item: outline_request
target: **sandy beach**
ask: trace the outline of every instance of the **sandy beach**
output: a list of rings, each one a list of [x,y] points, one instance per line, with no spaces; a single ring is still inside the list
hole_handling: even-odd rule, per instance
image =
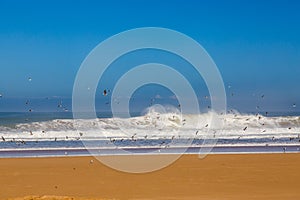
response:
[[[197,155],[185,155],[168,167],[155,172],[144,174],[130,174],[117,171],[109,168],[105,166],[92,157],[70,157],[48,158],[16,158],[0,159],[0,199],[115,199],[198,199],[213,200],[228,199],[232,200],[249,199],[270,199],[274,200],[279,199],[299,199],[300,175],[299,169],[300,163],[300,154],[248,154],[246,155],[210,155],[203,159],[199,159]]]

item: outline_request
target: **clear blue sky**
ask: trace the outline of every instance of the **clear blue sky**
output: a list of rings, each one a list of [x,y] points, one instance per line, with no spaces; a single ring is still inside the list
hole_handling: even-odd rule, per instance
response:
[[[16,98],[49,97],[55,96],[64,97],[71,97],[73,84],[78,69],[85,56],[99,43],[109,37],[124,30],[140,27],[155,26],[173,29],[186,34],[198,41],[207,50],[218,66],[227,88],[229,106],[242,110],[254,110],[257,103],[271,110],[290,110],[293,103],[300,103],[300,1],[204,1],[162,0],[108,1],[25,1],[3,0],[0,3],[0,93],[6,98]],[[263,104],[259,98],[263,93],[265,97]],[[32,81],[28,82],[28,77],[32,77]],[[6,106],[2,103],[0,109]],[[233,98],[230,93],[234,93]]]

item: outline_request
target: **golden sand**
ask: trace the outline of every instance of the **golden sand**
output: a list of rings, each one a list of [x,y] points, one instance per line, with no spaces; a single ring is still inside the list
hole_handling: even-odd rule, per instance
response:
[[[155,172],[144,174],[130,174],[117,171],[109,168],[105,166],[92,157],[33,158],[0,159],[0,199],[32,199],[36,200],[41,199],[45,200],[56,199],[62,200],[73,199],[153,199],[222,200],[222,199],[235,200],[254,200],[259,199],[264,200],[268,199],[277,200],[300,199],[300,154],[250,154],[246,155],[210,155],[203,159],[199,159],[197,155],[184,155],[179,160],[168,167]],[[94,159],[94,163],[90,163],[90,159]]]

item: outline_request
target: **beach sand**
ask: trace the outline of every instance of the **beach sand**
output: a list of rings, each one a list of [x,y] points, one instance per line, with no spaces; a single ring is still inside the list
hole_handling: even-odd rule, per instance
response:
[[[152,199],[221,200],[225,199],[232,200],[259,199],[263,200],[270,199],[274,200],[281,199],[300,199],[300,154],[241,154],[239,155],[210,155],[203,159],[199,159],[197,155],[185,155],[171,165],[161,170],[155,172],[144,174],[130,174],[118,171],[108,168],[92,157],[70,157],[48,158],[7,158],[0,159],[0,199],[71,199],[72,196],[75,199]],[[93,159],[93,164],[89,161]]]

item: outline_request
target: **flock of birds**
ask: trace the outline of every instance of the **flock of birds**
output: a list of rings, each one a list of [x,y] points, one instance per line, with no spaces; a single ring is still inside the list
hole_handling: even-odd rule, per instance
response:
[[[121,138],[123,139],[109,138],[109,142],[113,143],[122,142],[128,139],[135,143],[138,139],[136,137],[137,134],[133,134],[132,136],[127,139]],[[63,101],[61,100],[57,103],[57,108],[62,110],[65,111],[69,111],[67,107],[63,105]],[[255,109],[259,111],[255,114],[258,118],[258,120],[262,120],[261,114],[260,116],[259,114],[261,109],[261,105],[257,105]],[[110,89],[104,89],[102,94],[104,95],[102,96],[107,96],[111,93]],[[26,144],[26,141],[22,140],[21,141],[17,141],[13,138],[10,142],[15,142],[19,144]],[[160,146],[166,145],[164,146],[168,148],[168,142],[164,141],[163,140],[160,144]],[[148,105],[152,106],[154,104],[155,98],[151,98],[150,100],[150,104]],[[169,139],[169,143],[174,141],[176,139],[174,135]],[[79,136],[81,137],[76,137],[76,140],[80,140],[80,139],[83,135],[82,131],[81,133],[80,131]],[[25,103],[26,107],[30,105],[30,101],[28,99]],[[182,126],[184,126],[186,122],[186,119],[182,119]],[[245,126],[242,131],[246,132],[249,126]],[[3,137],[5,136],[1,136],[2,141],[4,142],[8,141]],[[265,96],[263,93],[261,96],[260,94],[260,98],[264,100]],[[234,110],[231,110],[227,112],[230,114],[234,114]],[[150,137],[146,134],[143,139],[146,140]],[[292,103],[292,108],[296,108],[296,103]],[[29,108],[27,112],[33,112],[33,108]],[[29,77],[28,76],[28,81],[31,82],[33,78]],[[266,111],[265,113],[264,111],[264,115],[267,116],[270,114]],[[231,92],[231,97],[235,96],[235,93]],[[209,124],[205,124],[205,128],[209,128]],[[195,133],[196,137],[199,133],[198,129]],[[205,100],[210,98],[208,96],[204,96]],[[181,109],[181,105],[179,103],[178,105],[178,109]],[[211,110],[211,106],[208,105],[207,108]],[[3,98],[3,96],[0,92],[0,98]],[[33,131],[29,131],[31,135],[33,135]],[[283,148],[284,152],[286,151],[286,147]],[[265,125],[262,121],[261,125],[263,126]],[[291,128],[293,127],[288,127],[289,130],[293,129]],[[228,89],[231,89],[231,86],[228,86]],[[237,138],[238,140],[242,137],[241,136]],[[69,139],[68,135],[67,137],[66,135],[66,139]],[[266,133],[266,130],[261,131]],[[54,141],[57,141],[57,138],[55,138]],[[276,138],[274,137],[271,139],[273,140]],[[219,113],[222,115],[225,113]],[[46,131],[42,131],[43,134]],[[300,141],[300,136],[299,138],[299,143]],[[250,119],[246,119],[246,121],[248,120]]]

